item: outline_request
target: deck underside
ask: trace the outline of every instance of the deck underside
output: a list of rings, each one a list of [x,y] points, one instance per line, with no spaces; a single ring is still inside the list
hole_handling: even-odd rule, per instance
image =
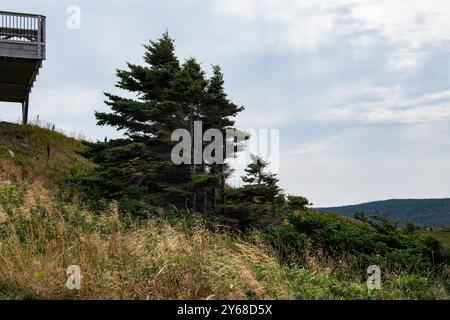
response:
[[[0,101],[23,103],[27,98],[28,94],[32,87],[42,63],[42,60],[24,59],[20,59],[0,57]]]

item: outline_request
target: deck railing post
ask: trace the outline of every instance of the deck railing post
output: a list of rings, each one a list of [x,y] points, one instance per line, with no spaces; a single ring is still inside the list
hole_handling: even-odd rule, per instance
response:
[[[41,31],[42,23],[41,18],[38,18],[37,20],[38,24],[37,29],[37,51],[38,57],[42,58],[41,53],[42,55],[41,41],[42,35]]]
[[[41,30],[40,28],[41,36],[41,44],[40,42],[42,58],[44,61],[45,57],[45,52],[46,34],[46,19],[41,17],[40,19],[41,23]]]
[[[27,92],[25,99],[25,100],[22,104],[22,121],[23,125],[27,125],[28,123],[28,118],[29,100],[29,92]]]

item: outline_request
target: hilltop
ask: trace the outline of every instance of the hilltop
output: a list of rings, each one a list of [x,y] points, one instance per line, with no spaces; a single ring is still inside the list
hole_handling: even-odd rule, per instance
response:
[[[369,215],[377,213],[387,214],[390,219],[399,221],[402,226],[411,221],[417,225],[422,227],[429,226],[450,226],[450,199],[400,199],[396,200],[390,200],[373,202],[339,207],[320,208],[316,209],[323,212],[333,212],[347,216],[352,217],[359,212],[363,212]]]
[[[32,183],[37,180],[44,182],[47,187],[54,188],[59,184],[64,182],[64,178],[69,175],[74,174],[83,167],[92,167],[92,163],[80,156],[77,152],[83,149],[83,144],[74,138],[68,137],[57,131],[51,129],[52,126],[48,125],[49,128],[42,128],[36,125],[32,125],[24,126],[16,124],[4,122],[0,122],[0,176],[4,182],[14,183],[23,182]]]
[[[149,207],[145,217],[136,217],[120,211],[115,201],[99,199],[101,209],[94,209],[84,201],[83,193],[71,187],[71,180],[95,166],[78,154],[84,147],[82,142],[47,128],[0,123],[0,266],[0,299],[448,299],[449,280],[442,275],[443,269],[428,258],[431,253],[436,261],[446,257],[444,248],[427,234],[409,235],[401,232],[385,235],[371,227],[340,216],[317,213],[309,209],[290,212],[282,224],[266,229],[240,233],[206,219],[201,214]],[[383,269],[383,290],[369,291],[366,285],[366,271],[368,264],[379,263]],[[66,288],[66,267],[79,264],[82,272],[82,286],[80,291],[71,291]]]

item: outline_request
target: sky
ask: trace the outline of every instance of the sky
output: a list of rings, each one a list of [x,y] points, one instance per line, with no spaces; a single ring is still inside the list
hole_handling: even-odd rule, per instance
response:
[[[181,60],[196,56],[206,71],[213,64],[220,64],[224,72],[227,91],[232,101],[247,108],[237,119],[237,126],[242,129],[278,129],[280,137],[279,174],[281,187],[289,194],[304,195],[317,206],[334,206],[397,198],[438,198],[450,196],[450,0],[167,0],[163,1],[133,0],[122,1],[52,0],[1,0],[0,10],[46,14],[48,41],[47,56],[30,98],[30,116],[51,122],[69,133],[79,133],[92,140],[121,136],[114,129],[97,127],[93,112],[109,110],[103,103],[103,92],[121,93],[114,86],[116,68],[125,68],[127,62],[142,63],[143,44],[158,37],[167,30],[175,40],[177,53]],[[19,121],[20,105],[0,103],[0,120]],[[68,28],[67,23],[74,5],[80,9],[80,29]],[[242,168],[238,168],[232,184],[238,185]]]

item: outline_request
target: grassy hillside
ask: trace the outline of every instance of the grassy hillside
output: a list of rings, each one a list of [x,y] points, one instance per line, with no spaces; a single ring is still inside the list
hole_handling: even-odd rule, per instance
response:
[[[67,176],[77,174],[77,172],[92,165],[75,152],[83,148],[81,142],[55,131],[42,128],[33,125],[25,126],[4,122],[0,122],[0,177],[6,182],[12,183],[23,182],[31,183],[38,180],[43,182],[47,187],[52,188],[63,182]]]
[[[256,231],[245,234],[231,232],[223,226],[210,224],[200,216],[152,207],[147,218],[136,218],[119,211],[115,202],[107,203],[102,210],[95,212],[77,197],[61,197],[61,190],[67,187],[63,182],[68,178],[92,166],[75,152],[83,147],[79,142],[52,131],[33,126],[19,126],[2,123],[0,131],[0,289],[0,299],[274,299],[449,299],[449,281],[441,274],[434,276],[434,271],[415,273],[403,271],[399,268],[383,269],[383,290],[370,291],[365,284],[367,266],[356,261],[355,252],[360,252],[360,239],[374,238],[376,246],[390,254],[383,245],[387,238],[346,218],[310,213],[294,213],[295,220],[287,219],[282,225],[266,231]],[[80,265],[82,272],[82,287],[80,291],[70,291],[65,287],[66,277],[65,270],[70,265]],[[356,246],[337,249],[341,233],[346,235],[346,244]],[[52,151],[49,162],[46,155],[49,144]]]
[[[404,200],[394,200],[380,201],[348,206],[325,208],[316,209],[325,212],[333,212],[352,217],[356,212],[363,212],[369,215],[374,214],[377,212],[387,214],[390,219],[399,221],[401,225],[405,225],[409,221],[413,221],[419,226],[450,226],[450,199],[408,199]]]

